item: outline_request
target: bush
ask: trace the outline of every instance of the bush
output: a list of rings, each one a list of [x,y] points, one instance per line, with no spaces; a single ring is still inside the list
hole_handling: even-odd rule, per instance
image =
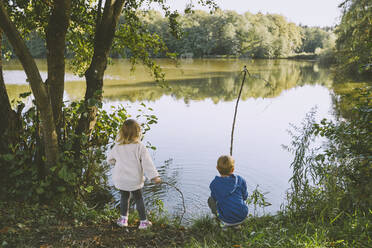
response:
[[[45,167],[40,131],[40,124],[38,111],[34,104],[22,113],[22,128],[19,142],[10,148],[11,153],[0,154],[0,169],[3,176],[0,182],[0,189],[1,197],[5,200],[13,199],[17,200],[35,202],[65,198],[72,199],[80,198],[88,202],[106,202],[111,196],[107,182],[107,173],[110,166],[105,162],[107,150],[110,142],[114,140],[122,122],[126,120],[129,116],[124,107],[113,108],[111,114],[101,108],[98,112],[96,124],[90,135],[84,134],[77,136],[75,131],[81,115],[85,113],[83,101],[66,104],[63,108],[63,125],[59,139],[59,147],[60,147],[58,164],[50,168]],[[156,123],[156,116],[143,114],[146,120],[143,124],[144,132],[148,131],[151,124]],[[77,158],[72,145],[77,138],[81,141],[81,147],[80,156]],[[24,107],[23,101],[16,104]]]
[[[371,102],[372,86],[361,89],[357,89],[358,94],[350,94],[349,98],[357,96],[354,107],[347,113],[343,113],[347,118],[340,118],[336,120],[328,120],[324,119],[319,123],[315,122],[313,113],[309,114],[302,128],[295,128],[298,134],[292,134],[293,140],[290,150],[294,152],[295,158],[292,164],[293,173],[291,190],[288,195],[288,203],[285,210],[298,219],[311,219],[315,222],[330,226],[330,237],[337,239],[346,239],[351,244],[364,245],[371,242],[371,233],[372,180],[371,154],[370,150],[372,146],[372,115]],[[320,137],[327,141],[319,147],[315,147],[313,141]],[[352,227],[348,226],[352,223]]]
[[[322,49],[319,54],[319,61],[320,65],[327,66],[332,65],[336,63],[336,53],[334,49],[335,48],[328,48],[326,49]]]

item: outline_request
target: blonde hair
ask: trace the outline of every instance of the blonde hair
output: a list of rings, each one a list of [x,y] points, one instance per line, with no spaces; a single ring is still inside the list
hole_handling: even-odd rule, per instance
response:
[[[141,136],[141,130],[140,126],[136,121],[132,119],[129,119],[125,121],[120,129],[119,134],[117,141],[120,144],[124,144],[139,143]]]
[[[234,160],[231,156],[225,155],[218,157],[217,165],[217,169],[221,175],[230,175],[234,170],[234,165],[235,161]]]

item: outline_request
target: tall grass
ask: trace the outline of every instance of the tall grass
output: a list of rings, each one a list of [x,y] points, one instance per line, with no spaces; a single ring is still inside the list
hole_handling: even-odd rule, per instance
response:
[[[315,120],[315,109],[309,113],[300,127],[291,127],[292,143],[286,148],[294,154],[294,159],[291,165],[293,172],[291,179],[291,187],[287,194],[286,202],[282,210],[275,215],[251,216],[244,222],[239,230],[233,229],[222,230],[214,219],[207,217],[197,220],[191,229],[195,235],[186,247],[372,247],[372,164],[371,159],[372,135],[372,107],[372,87],[368,87],[342,98],[335,98],[343,101],[352,96],[354,105],[345,110],[341,110],[336,120],[329,120],[323,119],[319,124]],[[317,138],[322,138],[324,143],[314,142]]]

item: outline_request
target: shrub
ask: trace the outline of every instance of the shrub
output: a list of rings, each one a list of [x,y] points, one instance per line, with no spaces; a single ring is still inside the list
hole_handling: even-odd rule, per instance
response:
[[[112,108],[112,113],[100,108],[97,114],[96,124],[89,135],[85,134],[77,136],[75,131],[80,115],[85,113],[83,101],[66,104],[63,108],[63,125],[59,138],[59,147],[60,147],[58,164],[50,168],[46,167],[44,163],[43,150],[40,133],[40,124],[38,111],[34,103],[22,114],[22,128],[19,142],[15,145],[9,147],[12,153],[0,154],[0,169],[3,176],[1,182],[0,193],[4,200],[14,199],[31,201],[49,200],[67,198],[80,198],[90,202],[106,202],[111,197],[107,180],[109,165],[105,162],[107,149],[115,138],[120,126],[129,116],[124,107]],[[146,118],[143,127],[144,132],[149,130],[151,124],[156,123],[156,116],[146,114],[144,110],[142,116]],[[73,141],[78,138],[81,142],[81,150],[80,155],[77,159],[73,147]],[[16,104],[25,106],[23,101]],[[145,104],[141,105],[146,108]]]
[[[354,108],[348,109],[349,113],[343,113],[346,118],[341,117],[336,120],[328,120],[324,119],[319,123],[315,122],[313,113],[309,114],[302,128],[295,128],[297,134],[292,133],[293,142],[289,150],[294,151],[295,158],[292,164],[293,174],[291,181],[291,190],[288,194],[288,203],[286,207],[287,212],[297,218],[312,219],[316,222],[331,226],[330,235],[336,238],[349,239],[350,244],[362,237],[358,244],[365,244],[372,241],[370,235],[371,231],[372,181],[371,153],[372,141],[372,115],[371,102],[372,86],[357,90],[359,94],[350,94],[349,97],[356,97]],[[326,140],[323,144],[315,147],[313,141],[320,137]],[[350,229],[349,223],[353,223],[354,227]]]

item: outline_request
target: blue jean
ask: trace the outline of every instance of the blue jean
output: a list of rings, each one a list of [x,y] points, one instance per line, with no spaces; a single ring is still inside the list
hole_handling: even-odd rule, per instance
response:
[[[215,216],[216,214],[216,218],[218,216],[217,209],[217,204],[215,200],[211,197],[209,197],[208,200],[208,205],[211,210],[211,211]]]

